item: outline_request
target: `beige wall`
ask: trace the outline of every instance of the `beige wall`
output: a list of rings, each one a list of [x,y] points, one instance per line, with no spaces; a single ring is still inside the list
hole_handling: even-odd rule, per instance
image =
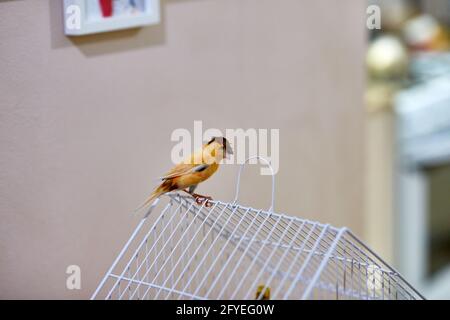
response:
[[[153,179],[170,167],[170,133],[176,128],[192,128],[194,120],[204,120],[204,127],[231,128],[280,128],[280,170],[277,176],[276,211],[351,227],[359,235],[362,229],[362,132],[362,94],[364,86],[363,61],[365,42],[365,10],[363,1],[297,0],[168,0],[162,2],[163,23],[158,26],[69,40],[62,34],[61,1],[57,0],[0,1],[0,298],[88,298],[139,219],[128,214],[143,199],[154,185]],[[243,203],[263,208],[269,205],[269,177],[256,177],[256,167],[243,176]],[[199,190],[223,200],[232,199],[236,167],[226,166]],[[82,291],[68,291],[65,287],[65,269],[71,263],[82,267]]]

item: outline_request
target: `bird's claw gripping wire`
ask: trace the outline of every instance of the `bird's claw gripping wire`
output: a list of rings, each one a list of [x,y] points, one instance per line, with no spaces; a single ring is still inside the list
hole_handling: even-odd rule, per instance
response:
[[[206,208],[207,207],[211,207],[212,205],[213,204],[209,201],[213,200],[212,197],[200,195],[198,194],[192,194],[193,198],[194,197],[197,204],[202,205],[204,204]]]

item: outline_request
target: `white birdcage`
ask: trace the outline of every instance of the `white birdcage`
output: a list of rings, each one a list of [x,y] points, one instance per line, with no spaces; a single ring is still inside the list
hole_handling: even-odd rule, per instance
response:
[[[272,186],[272,207],[268,210],[258,210],[236,204],[242,165],[238,177],[236,197],[233,203],[211,201],[198,205],[192,197],[170,194],[164,197],[167,204],[154,203],[149,211],[160,213],[153,222],[146,217],[142,219],[94,293],[91,299],[373,299],[377,300],[424,299],[421,295],[397,273],[347,229],[280,214],[273,212],[274,183]]]

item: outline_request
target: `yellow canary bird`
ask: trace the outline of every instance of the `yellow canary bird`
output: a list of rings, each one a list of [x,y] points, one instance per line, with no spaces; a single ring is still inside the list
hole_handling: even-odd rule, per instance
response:
[[[195,152],[170,170],[165,176],[161,177],[162,183],[155,189],[147,200],[136,211],[144,207],[157,198],[164,194],[172,191],[179,190],[186,192],[193,196],[198,204],[202,204],[206,200],[213,200],[208,196],[204,196],[194,193],[199,183],[203,182],[214,174],[217,170],[221,161],[229,154],[233,154],[232,148],[227,140],[223,137],[213,137],[209,142],[203,145],[201,149]]]
[[[255,299],[258,300],[258,299],[263,300],[270,300],[270,288],[264,285],[259,285],[256,292]],[[263,292],[264,289],[264,294]]]

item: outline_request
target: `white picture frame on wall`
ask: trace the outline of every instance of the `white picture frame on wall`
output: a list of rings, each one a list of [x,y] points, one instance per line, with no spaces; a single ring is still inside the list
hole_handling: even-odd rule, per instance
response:
[[[64,9],[64,26],[65,34],[69,36],[79,36],[98,33],[141,27],[160,23],[160,0],[64,0],[63,11]]]

